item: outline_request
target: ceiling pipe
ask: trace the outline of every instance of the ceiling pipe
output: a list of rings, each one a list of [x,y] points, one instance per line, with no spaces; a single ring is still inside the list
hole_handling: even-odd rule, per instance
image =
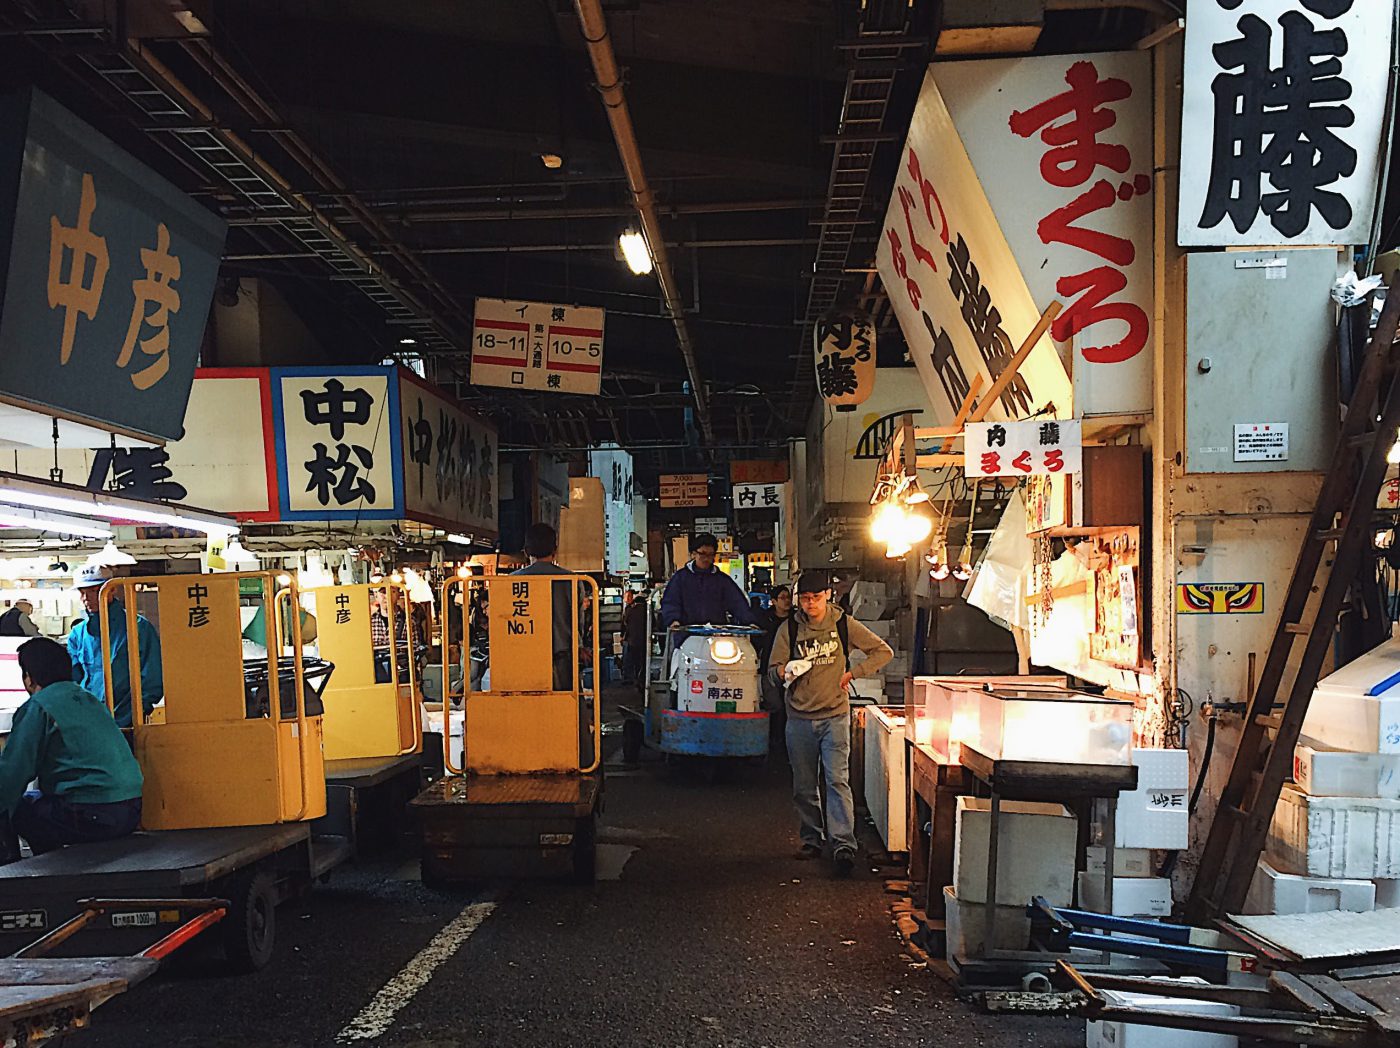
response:
[[[1044,6],[1046,11],[1103,11],[1119,9],[1131,9],[1149,13],[1165,20],[1173,20],[1182,17],[1182,12],[1174,5],[1161,0],[1045,0]]]
[[[640,223],[652,256],[665,307],[674,325],[678,344],[686,366],[695,402],[697,420],[706,444],[713,443],[713,431],[703,383],[685,317],[685,304],[672,269],[653,194],[646,178],[635,133],[622,86],[622,78],[610,40],[606,19],[599,0],[574,0],[574,5],[594,70],[597,87],[602,98]]]

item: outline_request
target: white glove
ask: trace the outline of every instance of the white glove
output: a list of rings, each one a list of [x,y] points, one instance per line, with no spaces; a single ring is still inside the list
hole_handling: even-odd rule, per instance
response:
[[[813,665],[810,660],[802,659],[794,659],[787,662],[784,669],[784,684],[789,686],[798,678],[811,670]]]

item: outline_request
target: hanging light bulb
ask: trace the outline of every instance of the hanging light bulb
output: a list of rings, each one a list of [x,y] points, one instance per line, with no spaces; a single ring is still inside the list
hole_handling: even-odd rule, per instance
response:
[[[979,480],[974,480],[965,539],[957,562],[952,571],[954,577],[961,581],[965,581],[971,578],[972,572],[972,557],[973,527],[976,513],[980,484]]]
[[[932,533],[933,521],[924,514],[905,511],[900,522],[899,540],[908,547],[923,541]]]
[[[936,562],[930,572],[931,578],[941,581],[948,578],[950,573],[950,567],[946,562],[941,560]]]
[[[871,538],[876,542],[887,546],[898,541],[901,535],[904,512],[901,507],[892,502],[883,502],[875,510],[870,527]]]
[[[1400,440],[1397,440],[1391,447],[1387,454],[1387,462],[1392,465],[1400,464]]]
[[[114,542],[109,539],[102,549],[88,558],[88,563],[105,567],[130,566],[134,565],[138,562],[135,557],[120,550],[115,546]]]

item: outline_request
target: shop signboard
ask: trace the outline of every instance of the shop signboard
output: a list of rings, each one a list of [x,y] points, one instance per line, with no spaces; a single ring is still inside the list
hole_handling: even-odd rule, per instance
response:
[[[876,265],[933,408],[928,425],[950,424],[979,374],[985,394],[1038,322],[1040,313],[964,147],[931,69],[925,76],[898,167],[895,187],[877,247]],[[997,422],[1044,413],[1070,418],[1073,407],[1070,379],[1048,333],[1038,341],[985,417]]]
[[[225,238],[225,223],[43,94],[30,90],[0,98],[0,304],[0,400],[103,429],[160,442],[180,438]]]
[[[729,534],[730,528],[728,519],[724,517],[696,517],[694,523],[694,533],[707,532],[719,536]]]
[[[425,382],[406,370],[398,371],[398,401],[402,414],[401,468],[405,518],[475,537],[494,538],[498,532],[498,445],[496,429],[463,408],[439,388]]]
[[[633,462],[631,454],[613,444],[589,452],[590,475],[602,481],[604,496],[605,554],[605,569],[612,574],[627,575],[631,561],[631,538],[634,531],[633,494]]]
[[[734,460],[729,463],[730,479],[733,484],[752,483],[786,483],[789,474],[787,461],[767,460]]]
[[[808,486],[804,495],[812,500],[811,505],[850,503],[869,504],[879,463],[904,414],[913,414],[916,426],[933,425],[931,406],[923,384],[915,380],[915,372],[908,368],[879,368],[872,397],[855,412],[839,412],[821,402],[817,403],[808,431],[807,454]]]
[[[1052,338],[1073,348],[1074,404],[1079,415],[1147,412],[1152,406],[1151,316],[1153,309],[1152,59],[1150,52],[1141,50],[1083,55],[1037,56],[937,64],[936,81],[1037,309],[1059,299],[1065,307],[1051,327]]]
[[[689,508],[704,507],[709,504],[708,483],[708,474],[695,474],[663,475],[660,478],[660,505],[664,508]]]
[[[989,423],[968,423],[964,437],[964,471],[969,478],[1004,476],[1058,475],[1079,473],[1082,469],[1081,423],[1077,420],[1036,420],[1024,422]]]
[[[817,321],[814,332],[816,380],[819,394],[825,402],[840,411],[851,411],[869,397],[875,380],[876,366],[876,331],[871,318],[862,311],[848,310],[826,314]]]
[[[403,501],[399,420],[399,386],[394,366],[334,368],[285,368],[272,370],[273,407],[282,520],[400,520]]]
[[[478,298],[475,307],[471,380],[474,385],[593,395],[600,393],[603,352],[604,310],[596,307]]]
[[[1354,245],[1369,243],[1391,60],[1392,6],[1368,0],[1206,0],[1193,4],[1186,25],[1177,237],[1182,247],[1229,246]]]
[[[781,511],[783,504],[784,484],[768,484],[750,483],[748,484],[734,484],[733,489],[733,505],[736,510],[762,510]]]

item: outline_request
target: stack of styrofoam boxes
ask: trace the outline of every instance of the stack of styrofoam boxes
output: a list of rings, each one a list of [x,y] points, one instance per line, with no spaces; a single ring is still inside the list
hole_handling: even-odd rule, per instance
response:
[[[1116,916],[1152,918],[1170,916],[1172,904],[1170,879],[1153,876],[1152,850],[1185,850],[1189,843],[1189,757],[1185,750],[1133,748],[1132,759],[1139,772],[1137,789],[1120,795],[1115,820],[1115,873],[1113,885],[1112,914]],[[1105,848],[1089,848],[1086,869],[1079,879],[1080,903],[1085,909],[1105,913],[1104,884]]]
[[[1202,1032],[1133,1024],[1117,1021],[1089,1021],[1086,1026],[1086,1048],[1236,1048],[1238,1041],[1235,1035]],[[1099,991],[1109,1006],[1136,1008],[1160,1012],[1218,1017],[1239,1016],[1239,1008],[1224,1002],[1177,998],[1113,991]],[[1205,980],[1193,977],[1161,981],[1205,985]]]
[[[1378,907],[1400,906],[1400,744],[1400,645],[1392,640],[1322,680],[1313,694],[1294,762],[1294,784],[1285,786],[1276,808],[1264,859],[1259,864],[1246,906],[1247,913],[1297,913],[1330,910],[1368,911]]]
[[[855,683],[857,696],[898,703],[906,702],[903,694],[903,682],[910,672],[909,658],[898,651],[898,639],[894,635],[894,621],[889,617],[893,610],[886,585],[882,582],[859,580],[853,584],[850,595],[850,604],[852,616],[895,649],[895,657],[885,666],[881,678],[858,678]]]
[[[1004,801],[1001,806],[999,829],[997,887],[993,923],[993,949],[1020,950],[1027,946],[1030,924],[1025,907],[1034,896],[1042,896],[1054,907],[1071,905],[1079,822],[1060,804]],[[959,796],[955,823],[954,884],[945,888],[947,957],[951,964],[982,957],[986,953],[984,905],[988,897],[987,870],[991,801]]]

